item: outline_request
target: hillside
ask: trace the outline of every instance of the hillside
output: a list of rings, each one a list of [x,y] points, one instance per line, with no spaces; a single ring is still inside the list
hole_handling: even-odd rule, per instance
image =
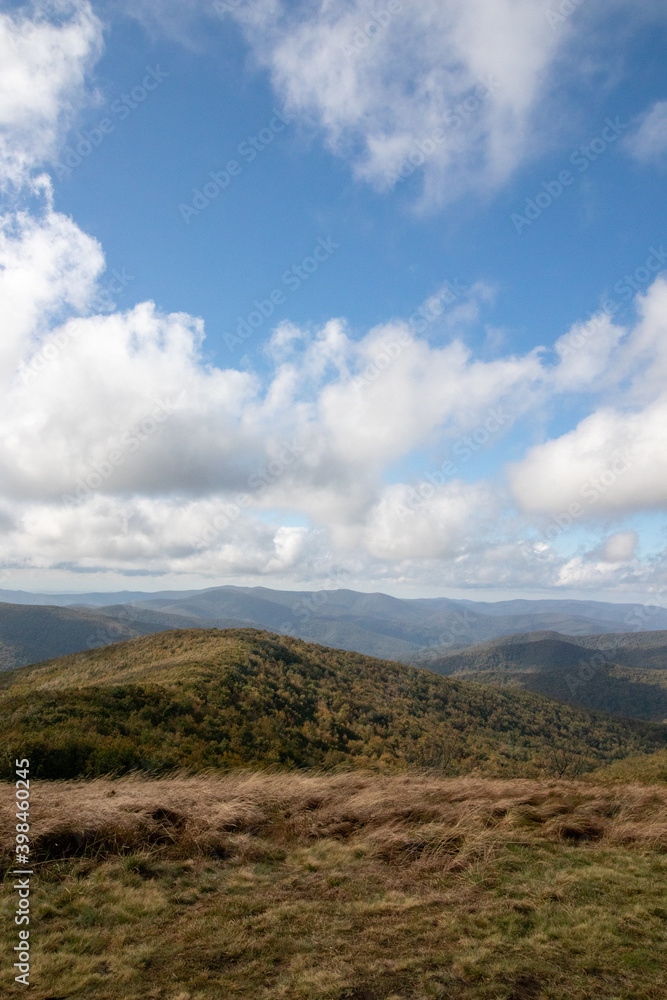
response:
[[[149,610],[137,605],[127,604],[105,606],[95,609],[98,614],[129,625],[142,630],[140,634],[150,634],[170,628],[233,628],[246,627],[247,623],[241,619],[228,618],[207,620],[185,613],[179,614],[166,611]]]
[[[26,606],[4,603],[0,603],[0,670],[5,670],[89,648],[94,645],[116,642],[143,634],[143,630],[87,609]]]
[[[146,609],[122,604],[108,607],[19,605],[11,603],[0,603],[0,671],[34,663],[144,635],[157,633],[169,629],[193,627],[193,616]],[[196,627],[239,627],[246,623],[235,619],[225,619],[212,622],[196,618]]]
[[[570,703],[619,715],[659,722],[667,720],[667,631],[573,637],[554,632],[538,632],[504,637],[444,655],[427,650],[412,661],[439,674],[504,687],[520,688]]]
[[[470,1000],[661,1000],[667,995],[667,788],[561,781],[446,779],[433,774],[297,773],[243,772],[215,776],[32,783],[31,835],[33,854],[31,950],[34,978],[29,995],[37,1000]],[[13,786],[0,784],[0,861],[10,867],[14,845]],[[5,956],[14,954],[16,895],[8,890],[1,899],[0,937]],[[9,961],[0,969],[0,994],[19,996]]]
[[[0,675],[1,777],[7,777],[16,752],[34,759],[35,777],[64,778],[140,768],[156,774],[180,767],[194,768],[274,765],[305,767],[403,767],[408,764],[436,766],[449,772],[519,775],[580,773],[635,753],[648,753],[666,745],[667,728],[584,711],[530,694],[460,682],[398,664],[250,630],[176,630],[86,652]]]
[[[85,607],[70,607],[23,605],[0,603],[0,671],[66,655],[72,653],[174,628],[190,626],[190,621],[187,617],[143,610],[121,605],[114,608],[96,609]]]

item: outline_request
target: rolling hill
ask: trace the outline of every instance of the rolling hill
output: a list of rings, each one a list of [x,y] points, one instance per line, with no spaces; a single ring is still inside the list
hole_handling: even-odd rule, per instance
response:
[[[442,656],[433,651],[425,651],[413,662],[440,674],[497,686],[527,690],[566,702],[619,715],[659,722],[667,721],[667,631],[572,637],[553,632],[537,632],[503,637]]]
[[[27,606],[2,603],[0,607],[0,670],[6,670],[88,648],[94,645],[107,644],[140,635],[141,631],[126,624],[87,609]]]
[[[25,605],[0,603],[0,671],[17,667],[87,649],[111,644],[119,641],[190,624],[188,619],[181,616],[144,611],[123,606],[111,609],[106,613],[89,608]]]
[[[138,769],[159,774],[181,766],[194,770],[234,766],[373,767],[436,766],[451,772],[514,776],[565,775],[598,767],[637,753],[649,753],[667,745],[667,728],[574,708],[527,692],[502,690],[455,680],[399,664],[305,643],[301,640],[252,630],[187,630],[163,632],[0,674],[0,777],[7,778],[17,752],[33,759],[34,777],[67,778]]]

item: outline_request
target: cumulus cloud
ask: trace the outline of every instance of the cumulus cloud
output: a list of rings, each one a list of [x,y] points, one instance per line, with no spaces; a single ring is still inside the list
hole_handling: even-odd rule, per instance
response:
[[[565,107],[568,82],[579,77],[589,87],[594,74],[597,88],[616,82],[622,71],[619,55],[630,34],[666,18],[663,0],[609,0],[605,5],[555,4],[548,0],[339,0],[311,0],[307,3],[269,0],[115,0],[127,15],[138,19],[148,31],[163,34],[189,47],[200,46],[214,19],[222,30],[236,20],[250,45],[254,64],[269,72],[277,98],[295,114],[302,128],[318,130],[333,153],[345,159],[358,179],[383,190],[393,189],[415,175],[422,185],[421,208],[430,208],[455,199],[465,191],[492,192],[504,183],[520,165],[553,145],[554,135],[565,133],[577,114],[572,105]]]
[[[367,551],[378,559],[396,560],[411,559],[453,559],[469,552],[473,538],[475,547],[479,548],[491,519],[497,512],[497,504],[488,485],[468,484],[458,481],[433,486],[419,493],[405,484],[397,484],[386,489],[379,501],[369,514],[363,540]]]
[[[204,330],[200,319],[184,314],[164,314],[151,302],[103,316],[95,312],[97,283],[105,265],[101,247],[51,205],[49,180],[38,173],[64,136],[69,114],[86,99],[84,71],[99,42],[98,25],[86,4],[63,6],[60,24],[39,21],[31,31],[7,14],[0,19],[4,35],[17,41],[13,56],[18,83],[32,74],[39,77],[33,104],[26,98],[11,121],[11,153],[1,163],[5,179],[31,193],[31,212],[16,206],[4,215],[0,232],[3,338],[0,360],[0,474],[4,488],[0,552],[6,564],[34,566],[74,566],[88,571],[104,566],[123,571],[277,574],[311,563],[323,540],[352,554],[358,546],[371,559],[392,557],[387,532],[392,517],[382,478],[386,467],[441,433],[457,433],[482,421],[489,406],[519,390],[528,396],[542,374],[536,354],[482,363],[458,340],[432,347],[416,332],[416,321],[384,324],[355,340],[341,320],[332,320],[313,333],[283,324],[267,345],[273,367],[264,381],[244,371],[204,364],[201,352]],[[419,556],[430,533],[431,549],[444,554],[461,550],[488,499],[483,491],[461,486],[443,491],[422,515],[429,527],[414,523],[396,557]],[[281,524],[276,509],[300,513],[313,525],[309,528]],[[480,287],[465,299],[474,310],[487,293]],[[443,289],[435,293],[441,312]],[[53,100],[37,98],[46,89]]]
[[[654,103],[641,119],[638,128],[626,139],[626,146],[633,157],[642,163],[648,163],[663,164],[667,163],[667,100],[661,100]]]
[[[360,340],[352,340],[341,321],[331,321],[315,334],[296,333],[286,342],[283,329],[275,335],[283,356],[265,384],[246,372],[203,365],[200,350],[203,333],[201,321],[183,314],[163,315],[149,302],[124,313],[74,318],[48,332],[53,351],[47,359],[40,348],[38,366],[29,355],[9,383],[0,403],[4,418],[0,444],[0,467],[7,496],[26,499],[86,496],[86,488],[116,495],[138,492],[183,496],[247,489],[252,477],[265,488],[252,491],[257,503],[288,505],[329,522],[359,515],[375,501],[383,470],[443,429],[458,432],[483,420],[488,408],[540,380],[542,372],[536,355],[480,363],[459,341],[439,348],[419,340],[406,325],[389,324],[373,329]]]
[[[628,562],[635,558],[638,541],[638,535],[636,531],[623,531],[614,533],[606,540],[602,554],[602,558],[606,561],[611,563]]]
[[[571,432],[530,450],[522,462],[510,469],[510,476],[514,493],[524,510],[551,512],[567,511],[571,504],[580,506],[596,515],[603,511],[620,511],[663,509],[667,501],[667,459],[664,448],[664,429],[667,418],[667,400],[663,399],[638,412],[630,413],[604,408],[586,418]]]
[[[605,385],[616,398],[615,404],[606,404],[587,416],[570,432],[530,449],[523,460],[510,467],[509,474],[514,494],[524,510],[566,514],[571,504],[582,509],[574,516],[581,517],[584,512],[598,516],[600,512],[661,509],[667,504],[667,454],[664,447],[664,429],[667,419],[667,393],[664,386],[667,369],[667,280],[660,275],[645,294],[637,297],[638,322],[626,336],[605,317],[598,317],[594,331],[584,326],[583,333],[594,333],[589,341],[585,337],[571,356],[559,340],[562,364],[554,373],[556,386],[576,386],[578,382],[578,361],[581,356],[581,372],[593,382],[606,370]]]
[[[243,26],[260,62],[269,68],[276,90],[289,108],[321,128],[331,149],[352,162],[357,176],[381,188],[390,188],[422,166],[427,198],[441,201],[472,185],[495,186],[507,178],[526,150],[529,122],[561,38],[548,24],[542,5],[531,0],[472,0],[464,5],[451,0],[390,0],[386,5],[357,0],[351,3],[319,2],[295,6],[274,1],[240,6],[233,12]]]
[[[569,331],[555,342],[554,348],[558,358],[558,364],[553,373],[554,388],[564,392],[583,391],[589,392],[601,389],[614,381],[614,373],[610,371],[610,363],[621,340],[626,332],[624,328],[615,324],[608,313],[600,312],[584,322],[576,322]]]
[[[80,230],[72,220],[52,210],[47,189],[40,200],[43,209],[37,216],[21,211],[0,215],[0,323],[3,334],[0,343],[0,374],[6,377],[30,354],[44,349],[52,324],[72,312],[85,310],[93,296],[96,282],[104,267],[104,258],[99,244]]]
[[[37,3],[31,17],[22,11],[0,15],[0,187],[18,189],[27,181],[33,168],[41,165],[56,153],[63,135],[82,105],[89,99],[85,85],[86,75],[101,52],[101,26],[87,2],[62,0],[56,5],[58,23],[46,17],[42,4]]]

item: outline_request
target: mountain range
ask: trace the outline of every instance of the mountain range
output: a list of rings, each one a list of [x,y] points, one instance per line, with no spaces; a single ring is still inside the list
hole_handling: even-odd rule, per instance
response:
[[[39,658],[46,658],[168,628],[191,627],[256,627],[367,655],[411,662],[427,648],[443,654],[507,635],[547,630],[573,636],[667,629],[667,609],[655,606],[567,600],[515,600],[490,603],[446,598],[400,599],[379,593],[367,594],[344,589],[323,591],[277,591],[266,588],[226,586],[197,591],[134,592],[49,595],[0,590],[0,643],[14,644],[5,654],[0,644],[0,665],[5,667],[35,661],[35,647],[22,651],[17,630],[8,624],[13,620],[10,605],[60,608],[96,616],[84,638],[73,617],[64,614],[58,632],[61,643],[71,634],[70,648],[49,647],[47,627],[40,630]],[[58,617],[52,609],[48,628],[54,628]],[[38,612],[32,627],[38,629]]]

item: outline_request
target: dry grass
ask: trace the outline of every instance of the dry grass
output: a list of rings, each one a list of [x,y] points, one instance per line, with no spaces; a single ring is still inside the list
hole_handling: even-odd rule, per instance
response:
[[[636,784],[620,788],[575,781],[492,780],[470,777],[447,779],[424,772],[395,775],[248,772],[244,770],[220,776],[188,776],[149,781],[133,776],[112,780],[35,783],[32,795],[32,846],[35,859],[45,860],[82,854],[107,854],[157,843],[186,854],[206,854],[223,842],[231,853],[249,837],[263,837],[283,847],[312,843],[313,839],[362,837],[387,844],[426,829],[433,848],[447,848],[454,841],[493,843],[517,836],[553,842],[603,840],[606,844],[638,845],[667,850],[667,787]],[[4,853],[14,836],[11,812],[4,809],[0,829],[0,850]],[[12,786],[1,785],[0,802],[11,801]]]
[[[37,783],[32,790],[32,841],[39,872],[34,925],[34,1000],[52,997],[104,1000],[228,1000],[417,1000],[434,997],[468,1000],[589,1000],[662,1000],[667,993],[667,907],[667,786],[613,785],[561,781],[445,779],[427,773],[394,775],[240,772],[223,775],[144,780]],[[0,851],[8,859],[13,835],[10,809],[2,808]],[[13,898],[4,900],[3,930],[11,950]],[[2,806],[11,805],[12,787],[0,786]]]

